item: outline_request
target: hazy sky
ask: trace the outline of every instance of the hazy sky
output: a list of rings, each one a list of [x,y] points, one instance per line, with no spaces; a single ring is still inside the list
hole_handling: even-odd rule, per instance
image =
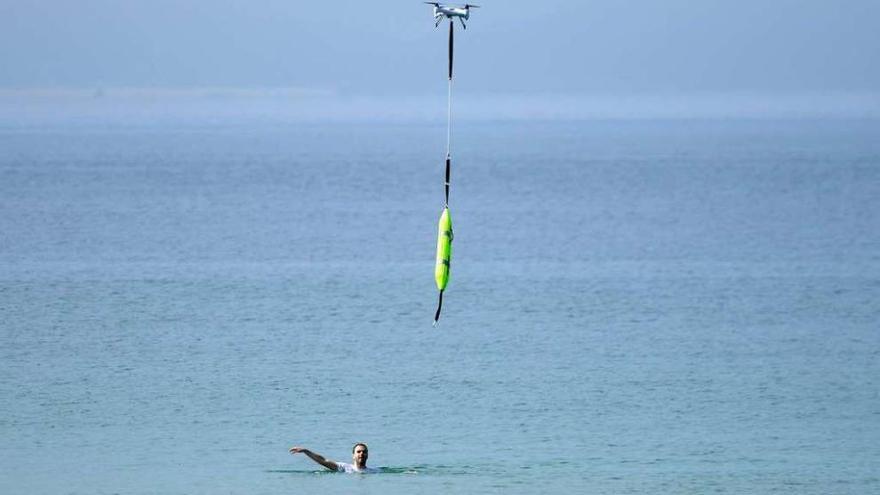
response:
[[[751,115],[752,110],[783,115],[821,115],[880,116],[880,0],[692,0],[520,1],[478,0],[482,8],[474,10],[465,33],[456,25],[456,94],[473,102],[458,107],[478,114],[564,117],[648,115],[683,114],[696,115]],[[242,89],[264,95],[267,89],[283,88],[285,101],[297,101],[299,115],[354,112],[366,116],[401,111],[410,96],[409,112],[421,112],[428,100],[439,104],[427,112],[443,116],[443,98],[418,99],[445,93],[446,29],[433,29],[431,7],[418,0],[390,0],[386,2],[262,0],[0,0],[0,107],[6,106],[10,120],[38,112],[23,97],[38,91],[80,90],[118,96],[117,88],[137,88],[132,98],[150,91],[192,91]],[[273,93],[265,108],[277,108],[277,93]],[[58,112],[56,101],[45,103],[46,112]],[[257,108],[251,99],[245,107]]]
[[[0,0],[0,87],[299,87],[358,94],[423,93],[445,68],[445,30],[433,30],[430,7],[417,0],[392,0],[383,2],[267,0]],[[805,0],[705,0],[511,1],[483,0],[481,9],[473,11],[469,31],[457,33],[457,73],[461,83],[481,92],[516,92],[737,91],[873,91],[880,88],[880,0],[809,1]]]

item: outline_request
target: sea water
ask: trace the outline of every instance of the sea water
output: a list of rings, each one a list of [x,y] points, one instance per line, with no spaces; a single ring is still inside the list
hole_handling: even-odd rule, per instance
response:
[[[880,492],[880,123],[873,121],[674,121],[464,122],[456,126],[450,204],[455,231],[451,278],[438,328],[430,326],[437,298],[433,277],[437,221],[443,205],[444,124],[355,123],[6,126],[0,132],[0,488],[3,494],[558,493],[728,493],[863,494]],[[354,442],[367,442],[376,475],[335,475],[287,449],[298,444],[347,463]]]

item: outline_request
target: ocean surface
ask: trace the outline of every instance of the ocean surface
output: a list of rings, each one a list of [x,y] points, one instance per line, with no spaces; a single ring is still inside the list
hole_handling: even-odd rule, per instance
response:
[[[569,122],[464,122],[455,124],[450,206],[455,229],[452,271],[439,327],[431,327],[437,296],[433,278],[437,222],[442,206],[446,123],[362,123],[119,125],[91,123],[0,128],[0,494],[401,494],[480,493],[701,494],[711,493],[866,494],[880,491],[880,121],[634,120]],[[335,475],[287,449],[297,444],[347,463],[355,441],[369,444],[374,475]]]

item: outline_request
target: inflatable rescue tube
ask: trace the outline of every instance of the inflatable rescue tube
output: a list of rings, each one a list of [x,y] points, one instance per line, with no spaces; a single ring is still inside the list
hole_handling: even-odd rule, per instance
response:
[[[438,225],[438,233],[437,250],[435,270],[435,279],[438,290],[443,291],[446,287],[449,279],[450,263],[452,251],[453,230],[448,207],[445,207],[440,217]]]

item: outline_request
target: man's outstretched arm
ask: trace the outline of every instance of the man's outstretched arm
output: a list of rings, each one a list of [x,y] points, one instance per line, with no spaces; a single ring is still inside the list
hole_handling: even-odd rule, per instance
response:
[[[313,452],[305,448],[297,446],[295,446],[288,450],[293,454],[302,453],[304,454],[317,463],[332,471],[338,471],[338,465],[333,461],[327,459],[321,455]]]

